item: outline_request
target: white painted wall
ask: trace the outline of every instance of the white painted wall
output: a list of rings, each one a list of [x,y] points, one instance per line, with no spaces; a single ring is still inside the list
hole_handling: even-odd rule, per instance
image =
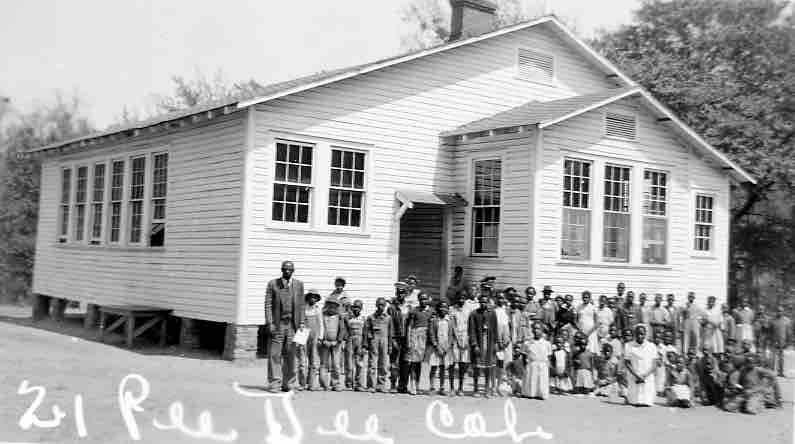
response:
[[[727,296],[728,200],[728,178],[722,172],[693,157],[689,149],[647,110],[629,98],[618,103],[587,113],[543,130],[543,163],[538,170],[541,175],[539,195],[541,210],[539,214],[536,257],[539,265],[532,271],[535,286],[551,285],[556,292],[578,294],[587,288],[596,294],[614,294],[617,281],[624,281],[628,289],[649,294],[673,292],[681,301],[689,290],[696,291],[698,299],[703,304],[707,295],[715,295],[721,302]],[[568,261],[560,259],[561,216],[563,160],[565,155],[594,161],[592,225],[600,228],[592,231],[591,261]],[[604,166],[605,162],[632,166],[633,210],[632,222],[634,234],[630,264],[618,264],[601,262],[601,216]],[[645,167],[669,171],[669,260],[667,265],[641,265],[640,233],[642,220],[640,214],[642,190],[642,171]],[[713,190],[717,198],[715,244],[721,246],[712,257],[693,258],[693,191],[696,187]],[[605,138],[603,134],[604,109],[625,113],[636,113],[638,117],[638,137],[634,142]]]
[[[370,311],[377,296],[393,296],[393,282],[398,276],[392,216],[395,209],[394,192],[402,188],[443,192],[461,191],[451,151],[439,149],[439,133],[524,103],[531,100],[550,100],[602,90],[613,86],[605,74],[589,64],[544,24],[397,65],[333,84],[258,105],[256,142],[250,154],[251,166],[248,222],[245,297],[239,323],[258,323],[263,321],[262,305],[267,281],[279,275],[279,262],[289,258],[296,262],[296,278],[302,279],[307,287],[317,287],[323,293],[330,291],[336,274],[346,276],[351,296],[365,300],[365,311]],[[300,230],[277,227],[270,223],[270,199],[275,137],[284,137],[323,144],[346,143],[368,151],[370,166],[366,231],[360,233],[340,233],[321,229]],[[558,77],[551,85],[519,80],[516,76],[516,53],[520,46],[552,53],[556,56]]]
[[[461,265],[465,271],[465,277],[475,283],[486,276],[496,276],[498,288],[512,286],[520,290],[530,284],[530,260],[532,233],[533,172],[535,168],[535,132],[506,135],[475,139],[450,147],[454,152],[456,187],[470,205],[456,210],[453,224],[452,249],[452,266]],[[471,204],[474,200],[473,193],[473,164],[476,159],[498,158],[502,160],[502,198],[499,257],[471,256]]]
[[[244,113],[235,113],[196,127],[134,139],[130,142],[101,146],[79,154],[51,157],[43,161],[33,289],[36,293],[101,305],[120,304],[149,305],[173,309],[175,315],[217,321],[234,321],[236,314],[237,276],[240,243],[241,173],[243,167]],[[166,246],[160,250],[143,247],[116,247],[56,242],[61,166],[65,164],[91,164],[98,159],[125,157],[135,152],[165,149],[169,151]],[[129,175],[124,186],[129,187]]]

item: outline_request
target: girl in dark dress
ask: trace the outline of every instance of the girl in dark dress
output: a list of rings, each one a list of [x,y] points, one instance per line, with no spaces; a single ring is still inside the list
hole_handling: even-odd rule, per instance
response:
[[[478,385],[479,376],[482,372],[485,379],[484,386],[485,386],[484,397],[490,397],[493,393],[494,388],[490,384],[492,378],[491,374],[496,363],[497,339],[497,319],[494,311],[488,308],[488,299],[484,294],[478,297],[479,307],[470,315],[468,323],[468,334],[471,350],[474,388],[473,396],[479,396]]]

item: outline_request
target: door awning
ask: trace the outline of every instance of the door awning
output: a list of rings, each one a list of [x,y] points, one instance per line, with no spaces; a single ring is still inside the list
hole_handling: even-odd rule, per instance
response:
[[[466,200],[457,193],[435,193],[406,189],[400,189],[395,192],[395,198],[403,204],[397,211],[395,215],[396,220],[400,219],[407,209],[413,208],[415,204],[421,204],[459,207],[468,205]]]
[[[401,189],[396,191],[396,198],[403,203],[413,207],[413,204],[425,204],[451,206],[466,206],[467,202],[458,193],[433,193],[414,190]]]

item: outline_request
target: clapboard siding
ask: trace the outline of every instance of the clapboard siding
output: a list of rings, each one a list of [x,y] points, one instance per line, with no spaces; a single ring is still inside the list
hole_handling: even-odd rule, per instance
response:
[[[500,251],[498,257],[482,257],[470,255],[471,212],[469,207],[456,209],[453,225],[452,246],[452,265],[460,265],[464,268],[466,277],[473,283],[486,276],[495,276],[499,287],[512,286],[518,288],[524,288],[530,280],[530,259],[532,228],[532,207],[535,133],[520,133],[510,135],[482,138],[460,143],[454,147],[456,187],[469,203],[473,202],[472,187],[472,160],[494,157],[502,159],[502,197],[500,240]]]
[[[691,195],[694,185],[703,183],[716,191],[721,208],[716,210],[721,224],[726,224],[728,192],[727,179],[723,173],[709,167],[700,159],[693,159],[689,150],[644,107],[629,98],[609,106],[595,110],[545,129],[543,135],[543,162],[541,166],[539,230],[536,238],[538,266],[534,270],[534,282],[537,286],[550,284],[557,293],[577,293],[589,289],[595,293],[614,294],[616,282],[622,281],[633,291],[651,293],[674,293],[681,299],[688,290],[698,291],[699,300],[712,293],[721,300],[726,298],[725,261],[718,258],[692,259],[691,221],[692,207]],[[563,159],[567,156],[631,166],[634,171],[646,168],[663,170],[669,172],[669,259],[665,266],[641,265],[637,242],[629,246],[635,256],[631,264],[601,264],[601,246],[592,238],[591,260],[582,262],[560,260],[561,212]],[[604,137],[603,120],[605,110],[638,115],[637,140],[631,142]],[[594,167],[596,176],[591,189],[597,193],[592,198],[592,223],[601,228],[601,192],[604,186],[600,178],[603,172]],[[640,208],[642,185],[634,174],[631,185],[633,192],[633,230],[641,230]],[[717,245],[728,245],[727,231],[724,226],[718,234]],[[713,273],[717,278],[706,279],[703,274]]]
[[[280,261],[291,258],[296,264],[296,277],[325,294],[331,290],[335,275],[346,276],[351,297],[364,299],[366,312],[372,310],[376,297],[393,295],[393,283],[399,273],[393,216],[397,207],[394,196],[397,189],[406,188],[429,192],[460,192],[452,150],[439,149],[439,133],[531,100],[552,100],[606,89],[613,85],[602,72],[587,62],[546,25],[540,25],[407,62],[258,105],[256,142],[249,159],[254,165],[248,179],[251,192],[247,194],[249,226],[244,310],[239,322],[261,322],[263,297],[268,280],[278,275]],[[367,197],[367,233],[359,235],[278,229],[268,226],[269,201],[267,197],[273,166],[273,131],[367,144],[372,169]],[[557,57],[558,75],[556,81],[548,85],[518,79],[516,75],[516,55],[519,46],[551,53]],[[518,280],[527,280],[527,263],[520,264],[519,253],[511,252],[508,257],[517,258],[511,273],[525,273]]]
[[[691,153],[689,162],[690,182],[691,190],[690,211],[691,225],[688,229],[690,234],[688,247],[693,249],[694,217],[695,205],[694,198],[696,193],[703,193],[715,196],[713,216],[714,220],[713,251],[705,254],[701,252],[694,252],[690,255],[687,269],[689,282],[692,290],[696,292],[697,297],[703,304],[707,296],[716,296],[719,302],[728,298],[728,269],[730,222],[730,187],[727,175],[707,165],[701,157]]]
[[[102,304],[143,304],[173,309],[175,315],[217,321],[233,321],[236,315],[237,275],[239,259],[244,129],[242,113],[235,113],[202,125],[160,135],[146,136],[131,142],[99,147],[83,154],[48,158],[43,163],[40,209],[33,288],[34,292],[84,302]],[[168,145],[169,156],[166,248],[154,251],[146,248],[116,248],[101,246],[58,244],[56,238],[60,169],[63,162],[84,161],[89,165],[93,160],[122,155],[140,150],[157,149]]]

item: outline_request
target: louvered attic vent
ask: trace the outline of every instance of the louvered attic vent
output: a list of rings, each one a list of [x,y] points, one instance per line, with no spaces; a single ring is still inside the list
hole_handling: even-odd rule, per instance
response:
[[[605,135],[611,137],[615,137],[630,140],[636,140],[636,129],[637,125],[635,116],[613,113],[606,113],[605,118]]]
[[[524,48],[519,48],[517,65],[518,69],[518,77],[522,79],[549,82],[554,78],[554,60],[553,56]]]

